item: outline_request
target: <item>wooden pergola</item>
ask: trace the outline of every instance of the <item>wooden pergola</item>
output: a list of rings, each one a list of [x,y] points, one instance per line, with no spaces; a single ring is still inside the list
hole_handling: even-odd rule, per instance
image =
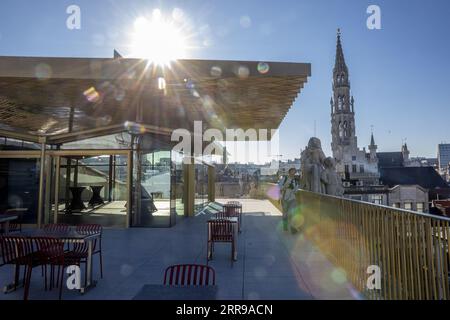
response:
[[[276,129],[286,114],[311,74],[310,64],[297,63],[199,60],[179,60],[164,68],[152,65],[148,61],[135,59],[62,58],[0,57],[0,135],[38,142],[40,137],[45,137],[48,144],[57,144],[123,131],[125,121],[138,121],[151,133],[169,134],[176,128],[192,129],[194,120],[202,121],[205,127],[221,129],[232,128]]]

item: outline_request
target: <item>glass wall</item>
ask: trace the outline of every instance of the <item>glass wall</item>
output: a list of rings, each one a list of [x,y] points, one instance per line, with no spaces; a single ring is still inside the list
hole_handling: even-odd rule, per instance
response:
[[[167,143],[150,135],[141,140],[125,133],[90,139],[62,145],[59,149],[47,147],[46,155],[43,203],[43,223],[61,222],[76,225],[82,223],[98,223],[105,226],[120,227],[131,226],[154,227],[169,227],[175,225],[177,218],[202,211],[208,202],[208,165],[200,158],[196,159],[194,165],[183,164],[184,155],[171,151]],[[3,151],[5,157],[0,159],[0,209],[3,212],[14,208],[24,213],[24,223],[37,223],[40,167],[40,150],[28,151]],[[17,158],[8,158],[17,154]]]
[[[204,164],[204,163],[200,161],[196,161],[195,168],[195,211],[198,212],[204,208],[208,202],[208,166]]]
[[[9,212],[17,214],[22,217],[22,223],[29,224],[37,224],[37,211],[40,169],[40,160],[35,158],[14,158],[16,159],[0,158],[0,213],[7,213]]]
[[[181,153],[172,151],[172,159],[174,168],[173,177],[173,194],[175,201],[175,209],[178,216],[184,216],[185,214],[184,191],[185,193],[185,174],[184,170],[183,161],[184,156]]]
[[[116,225],[125,226],[127,217],[127,155],[114,155],[84,156],[60,156],[60,162],[58,196],[57,206],[58,208],[58,221],[75,224],[84,222],[101,223],[104,225]]]
[[[140,168],[136,168],[136,175],[140,175],[140,183],[136,180],[135,187],[136,195],[141,194],[140,201],[136,207],[137,213],[133,222],[133,226],[168,227],[174,224],[175,202],[170,200],[173,198],[171,194],[171,180],[172,172],[171,151],[167,150],[157,150],[150,152],[141,154],[138,160],[141,164]]]

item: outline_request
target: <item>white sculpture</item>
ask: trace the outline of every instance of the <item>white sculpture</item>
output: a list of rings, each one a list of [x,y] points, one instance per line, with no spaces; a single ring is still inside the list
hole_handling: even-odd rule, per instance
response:
[[[341,178],[339,176],[336,171],[336,165],[335,160],[331,157],[327,157],[324,161],[324,170],[322,171],[321,180],[323,188],[322,193],[335,196],[342,196],[344,190],[342,184]]]
[[[343,196],[343,191],[342,182],[336,171],[334,159],[330,157],[326,158],[322,150],[320,140],[315,137],[311,137],[306,148],[301,155],[301,172],[302,176],[301,181],[301,187],[302,189],[318,193],[323,193],[336,196]]]
[[[301,188],[310,191],[320,193],[322,192],[322,185],[321,178],[322,172],[324,168],[323,163],[326,158],[322,150],[320,141],[317,137],[312,137],[309,141],[306,149],[302,152],[301,157],[301,169],[302,173]]]

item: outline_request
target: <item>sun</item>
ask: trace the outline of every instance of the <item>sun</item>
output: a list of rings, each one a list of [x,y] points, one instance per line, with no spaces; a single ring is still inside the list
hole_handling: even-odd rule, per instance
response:
[[[137,18],[134,23],[134,31],[132,35],[131,48],[131,56],[146,59],[150,62],[160,65],[169,65],[171,61],[184,56],[186,52],[186,37],[183,33],[183,28],[179,26],[175,21],[164,18],[159,10],[155,9],[150,18],[142,17]]]

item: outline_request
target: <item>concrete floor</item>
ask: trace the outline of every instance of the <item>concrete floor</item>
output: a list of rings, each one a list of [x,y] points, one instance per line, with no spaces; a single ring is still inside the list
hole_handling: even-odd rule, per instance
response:
[[[344,273],[330,264],[318,250],[301,235],[293,235],[283,232],[280,227],[281,214],[268,200],[258,200],[242,199],[244,215],[243,231],[238,237],[238,261],[231,267],[230,254],[230,245],[217,243],[214,258],[209,264],[215,268],[219,299],[354,299],[353,291],[347,282]],[[63,289],[63,299],[132,299],[144,284],[162,284],[165,267],[171,264],[182,263],[206,263],[206,221],[209,215],[205,214],[192,218],[185,218],[172,228],[156,228],[108,229],[104,231],[103,243],[104,255],[104,278],[100,279],[97,256],[94,261],[94,277],[99,280],[97,286],[82,296],[79,292]],[[30,299],[57,299],[58,293],[56,289],[50,292],[43,291],[43,279],[40,274],[40,268],[33,270]],[[13,273],[11,266],[0,267],[0,283],[2,287],[11,281]],[[18,289],[15,293],[0,294],[0,299],[22,299],[23,289]]]

